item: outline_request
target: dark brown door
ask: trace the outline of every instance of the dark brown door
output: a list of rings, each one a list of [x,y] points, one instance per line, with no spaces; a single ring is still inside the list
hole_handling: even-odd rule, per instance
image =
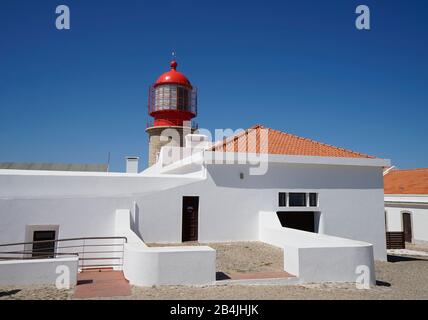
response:
[[[33,235],[33,241],[35,241],[33,244],[33,250],[32,255],[33,257],[46,258],[54,258],[55,252],[55,231],[35,231]],[[38,241],[44,241],[42,242],[36,242]],[[54,241],[49,241],[49,240],[53,240]]]
[[[412,229],[411,218],[411,214],[409,213],[403,213],[402,215],[403,225],[403,229],[405,241],[411,243],[412,241]]]
[[[182,218],[182,242],[194,241],[198,241],[198,215],[199,201],[199,197],[183,197]]]

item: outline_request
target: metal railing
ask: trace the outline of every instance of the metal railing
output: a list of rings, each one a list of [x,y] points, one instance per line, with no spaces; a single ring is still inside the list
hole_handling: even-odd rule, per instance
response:
[[[20,260],[43,259],[49,259],[73,255],[78,256],[80,269],[102,268],[123,267],[124,247],[127,242],[127,237],[84,237],[80,238],[74,238],[51,240],[46,240],[18,243],[0,244],[0,260]],[[38,249],[37,247],[39,244],[46,244]]]

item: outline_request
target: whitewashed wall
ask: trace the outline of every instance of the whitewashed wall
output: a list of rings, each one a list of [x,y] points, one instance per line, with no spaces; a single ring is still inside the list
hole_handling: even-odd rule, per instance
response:
[[[210,247],[202,246],[176,247],[167,247],[149,248],[136,244],[128,244],[125,246],[124,265],[124,275],[129,280],[132,285],[142,286],[163,285],[205,285],[214,284],[216,276],[216,251]]]
[[[408,205],[396,206],[385,206],[387,226],[388,231],[393,232],[403,232],[402,212],[410,213],[411,215],[413,238],[414,242],[421,241],[428,242],[428,205],[426,208],[422,207],[418,207],[407,204]]]
[[[300,283],[317,282],[356,282],[358,276],[364,267],[367,284],[374,285],[376,281],[373,252],[373,246],[368,243],[313,233],[287,228],[283,228],[277,218],[275,212],[260,212],[259,217],[260,221],[259,232],[260,240],[267,243],[280,247],[284,250],[284,270],[298,277]]]
[[[199,219],[199,239],[203,242],[249,240],[258,240],[258,211],[286,211],[287,209],[278,207],[278,192],[319,192],[319,208],[304,208],[309,211],[321,211],[320,231],[326,234],[369,242],[374,245],[375,259],[386,260],[382,169],[379,167],[283,164],[270,164],[268,174],[261,176],[249,176],[249,165],[208,165],[207,170],[207,180],[195,183],[142,197],[137,200],[139,208],[139,222],[138,227],[146,242],[181,242],[182,196],[200,196]],[[244,180],[240,179],[240,172],[244,172]],[[299,211],[290,207],[289,211]]]
[[[170,177],[150,177],[138,175],[108,174],[80,174],[76,176],[68,173],[0,173],[0,243],[24,241],[26,225],[59,225],[59,238],[115,235],[115,213],[117,209],[130,209],[132,213],[132,228],[146,242],[181,242],[182,196],[200,196],[199,221],[199,239],[204,242],[258,240],[258,211],[285,211],[278,207],[278,192],[319,192],[319,207],[314,210],[321,212],[320,231],[331,235],[369,242],[373,244],[376,259],[386,260],[383,194],[383,179],[381,167],[310,164],[270,163],[267,174],[260,176],[249,176],[249,165],[207,165],[206,180],[200,178]],[[239,179],[242,171],[245,179]]]
[[[105,173],[85,173],[26,171],[5,170],[0,170],[0,244],[9,243],[18,243],[32,241],[32,235],[26,231],[32,226],[55,226],[59,233],[56,238],[94,237],[115,236],[115,210],[124,208],[131,209],[136,198],[135,194],[145,194],[200,180],[181,177],[151,177],[136,175]]]
[[[128,241],[124,249],[124,256],[123,271],[126,278],[132,285],[144,286],[161,285],[205,285],[214,283],[216,275],[216,252],[213,248],[199,246],[185,247],[149,247],[132,231],[131,210],[120,209],[116,211],[116,236],[126,236]]]
[[[77,255],[72,257],[66,257],[51,259],[20,260],[8,261],[0,261],[0,286],[17,285],[55,285],[58,277],[63,277],[69,281],[70,287],[74,287],[77,283],[78,261]]]

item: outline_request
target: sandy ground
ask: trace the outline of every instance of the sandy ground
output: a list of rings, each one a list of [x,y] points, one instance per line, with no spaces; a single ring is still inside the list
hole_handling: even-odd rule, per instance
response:
[[[0,287],[0,300],[66,300],[71,299],[73,294],[73,290],[59,290],[52,286],[32,286],[14,287],[10,286],[8,287]]]
[[[376,262],[376,268],[378,285],[370,290],[358,290],[354,284],[313,284],[294,286],[266,286],[256,285],[252,286],[224,285],[193,287],[174,286],[142,288],[136,287],[132,288],[133,295],[129,297],[120,297],[116,299],[180,299],[185,300],[190,299],[234,299],[241,300],[264,299],[428,299],[428,258],[389,256],[389,262]],[[216,249],[218,254],[217,265],[217,271],[232,272],[280,271],[282,267],[282,250],[262,243],[254,242],[245,242],[230,244],[208,244]],[[11,288],[0,288],[0,299],[71,299],[72,290],[57,291],[54,287],[34,287]]]
[[[283,271],[283,250],[279,248],[260,242],[236,242],[232,243],[211,243],[207,244],[193,243],[186,243],[186,245],[206,245],[216,250],[216,268],[217,272],[232,273],[272,272]],[[160,245],[156,244],[149,244],[149,246],[178,246],[183,244],[164,244]]]

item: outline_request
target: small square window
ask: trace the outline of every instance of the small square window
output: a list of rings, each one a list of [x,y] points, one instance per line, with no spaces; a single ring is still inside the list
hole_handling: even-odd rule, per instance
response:
[[[318,205],[318,194],[316,193],[310,193],[309,196],[309,203],[310,207],[317,207]]]
[[[306,193],[290,193],[289,196],[289,206],[292,207],[306,207]]]
[[[286,205],[286,193],[279,193],[279,207],[286,207],[287,203]]]

